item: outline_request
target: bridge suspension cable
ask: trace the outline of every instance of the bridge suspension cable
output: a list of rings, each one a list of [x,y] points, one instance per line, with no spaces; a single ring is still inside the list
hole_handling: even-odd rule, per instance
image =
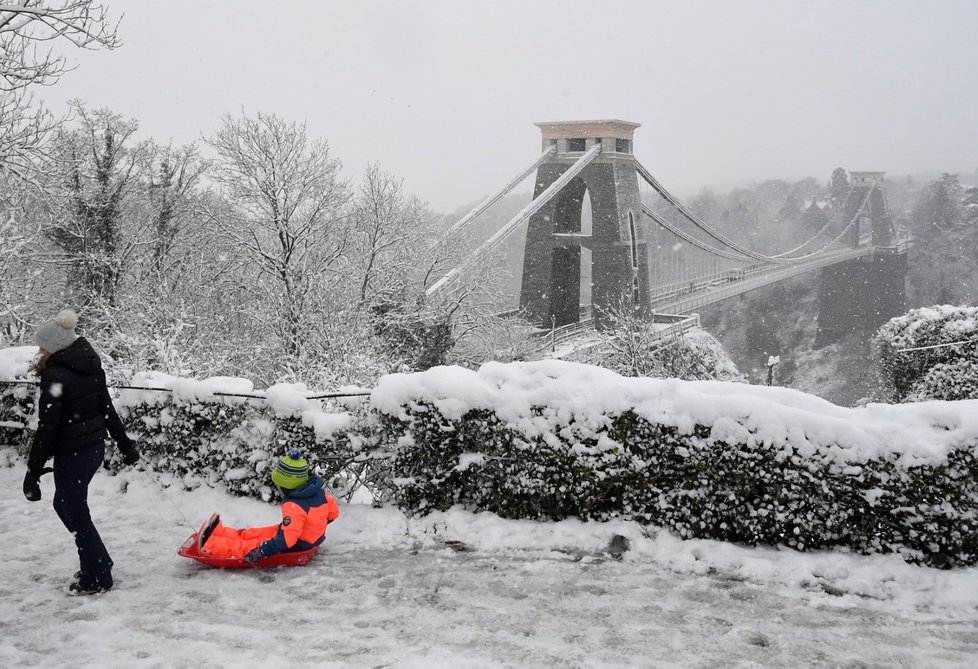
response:
[[[807,246],[821,235],[835,223],[838,216],[843,212],[850,197],[854,193],[855,189],[852,185],[842,201],[829,219],[828,222],[809,239],[802,244],[790,250],[773,256],[774,257],[782,257],[787,256],[800,250]]]
[[[556,146],[550,146],[541,154],[539,158],[509,182],[499,191],[488,197],[465,216],[454,224],[448,231],[447,235],[453,235],[464,228],[523,181],[556,151]]]
[[[673,234],[696,247],[718,256],[729,259],[743,261],[747,259],[741,254],[721,249],[716,248],[694,237],[683,231],[655,212],[649,207],[643,204],[642,209],[644,213],[661,226]]]
[[[822,253],[835,244],[844,237],[858,220],[867,206],[870,200],[870,196],[875,186],[866,193],[862,202],[855,212],[852,218],[849,222],[834,239],[818,250],[804,255],[787,258],[791,261],[798,261],[807,259],[811,257]]]
[[[786,261],[756,252],[735,242],[701,220],[678,199],[666,190],[637,159],[635,163],[637,171],[648,184],[662,197],[674,207],[685,217],[696,226],[718,241],[747,257],[762,261],[775,263]]]
[[[451,282],[459,277],[463,269],[469,266],[483,255],[490,252],[500,244],[524,222],[546,204],[571,180],[575,177],[600,154],[602,147],[599,143],[586,152],[543,192],[515,216],[459,265],[453,269],[432,285],[425,292],[425,296],[430,297],[440,292]]]
[[[796,262],[807,259],[824,251],[837,242],[849,231],[856,222],[869,201],[870,195],[877,185],[869,189],[852,219],[837,237],[817,251],[799,256],[787,257],[787,253],[791,253],[805,246],[814,239],[791,251],[774,256],[769,256],[761,254],[735,242],[704,222],[663,187],[637,160],[636,167],[638,172],[649,185],[698,228],[702,230],[710,236],[745,256],[767,263],[787,263]]]

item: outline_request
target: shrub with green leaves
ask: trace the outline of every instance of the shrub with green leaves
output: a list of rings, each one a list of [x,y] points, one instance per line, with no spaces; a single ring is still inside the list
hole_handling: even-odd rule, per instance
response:
[[[304,389],[272,388],[267,399],[209,396],[183,379],[180,389],[169,393],[142,392],[137,397],[117,403],[129,433],[137,442],[150,468],[178,476],[188,488],[203,483],[224,485],[230,493],[268,500],[271,494],[270,472],[279,458],[292,448],[300,449],[312,468],[329,482],[352,459],[347,434],[351,419],[347,412],[333,413],[304,398]],[[328,427],[322,425],[323,417],[334,418]],[[122,457],[113,452],[112,461]],[[282,401],[283,393],[290,401]]]
[[[978,399],[978,307],[941,305],[911,310],[905,315],[890,320],[879,329],[873,341],[873,356],[879,380],[880,399],[889,402],[910,402],[914,401]]]
[[[385,434],[372,453],[391,461],[391,497],[405,512],[422,514],[455,506],[510,518],[607,520],[621,518],[665,527],[686,538],[706,538],[750,544],[782,545],[801,550],[841,547],[860,552],[898,552],[910,561],[943,567],[978,564],[978,401],[930,408],[879,406],[848,410],[792,390],[725,383],[627,379],[582,365],[550,362],[484,366],[479,372],[455,369],[456,380],[448,380],[446,369],[382,380],[372,397]]]
[[[33,386],[24,384],[9,384],[0,386],[0,445],[10,445],[24,447],[28,433],[22,428],[29,423],[34,410],[35,398],[34,399],[35,390]]]
[[[189,489],[203,484],[222,485],[233,494],[269,499],[271,495],[270,471],[279,458],[292,448],[300,449],[314,470],[331,483],[339,483],[337,494],[352,493],[351,486],[365,482],[361,479],[350,480],[344,469],[358,456],[351,445],[363,443],[361,439],[349,440],[348,434],[352,421],[351,414],[305,399],[305,386],[277,386],[266,391],[267,397],[232,397],[218,395],[224,383],[230,385],[229,391],[240,390],[241,379],[199,381],[174,378],[159,374],[144,374],[135,378],[135,386],[156,385],[160,390],[119,390],[115,403],[129,435],[135,440],[142,455],[142,466],[171,476]],[[23,425],[28,424],[35,409],[36,387],[29,385],[0,386],[0,417],[8,417]],[[30,430],[10,428],[0,434],[4,441],[26,455],[33,435]],[[121,452],[109,447],[106,458],[111,467],[121,467]],[[246,381],[245,391],[253,390]]]
[[[30,384],[29,369],[37,349],[33,347],[17,347],[0,350],[0,371],[0,389],[0,446],[7,445],[22,446],[26,438],[22,427],[28,424],[34,411],[36,389]]]

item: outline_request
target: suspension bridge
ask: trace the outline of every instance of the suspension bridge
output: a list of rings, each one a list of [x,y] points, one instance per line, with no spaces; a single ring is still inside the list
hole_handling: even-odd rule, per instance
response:
[[[848,192],[823,225],[801,244],[774,254],[750,248],[706,222],[666,189],[634,155],[633,134],[640,124],[617,120],[537,122],[542,134],[542,154],[501,189],[493,193],[453,226],[450,233],[460,232],[535,172],[533,200],[458,267],[427,288],[428,297],[445,292],[525,225],[526,239],[519,313],[561,338],[590,327],[601,327],[608,314],[623,304],[654,318],[670,313],[675,323],[687,322],[694,309],[807,272],[821,270],[819,336],[823,342],[835,339],[859,320],[878,324],[903,311],[908,234],[895,223],[888,210],[882,172],[851,172]],[[643,202],[640,183],[660,197],[665,204],[658,212]],[[586,197],[591,209],[590,229],[585,229],[582,214]],[[581,276],[590,278],[589,291],[581,292]],[[581,305],[583,294],[590,294],[591,305]]]

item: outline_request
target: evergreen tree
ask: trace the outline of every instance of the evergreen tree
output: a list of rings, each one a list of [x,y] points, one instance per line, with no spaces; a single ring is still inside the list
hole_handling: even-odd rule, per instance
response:
[[[136,243],[135,238],[124,231],[125,212],[139,182],[146,148],[132,140],[138,124],[106,109],[90,112],[79,102],[72,106],[79,121],[78,129],[62,131],[57,140],[58,163],[61,180],[61,215],[55,217],[47,235],[61,251],[68,266],[68,290],[77,304],[83,306],[113,307],[125,264]]]
[[[716,225],[720,217],[720,212],[721,208],[718,200],[714,192],[708,188],[704,188],[689,202],[689,207],[704,221],[711,225]]]
[[[153,214],[153,267],[161,275],[164,271],[167,258],[176,243],[181,226],[181,214],[187,205],[188,195],[193,189],[208,166],[206,161],[201,160],[194,145],[176,149],[169,147],[153,147],[155,170],[155,174],[150,177],[148,185]]]
[[[850,189],[850,186],[847,173],[845,169],[841,167],[837,167],[832,173],[829,185],[829,200],[832,206],[833,210],[837,210],[841,205]]]
[[[801,204],[793,193],[789,193],[785,198],[778,212],[778,218],[779,222],[796,220],[801,210]]]
[[[914,243],[908,265],[909,291],[913,304],[978,304],[978,278],[974,270],[974,259],[978,249],[978,226],[968,223],[971,207],[964,207],[965,193],[956,175],[945,173],[924,188],[912,208],[911,223],[914,235]]]
[[[930,183],[925,189],[923,195],[916,204],[913,211],[914,237],[926,237],[955,229],[964,221],[964,214],[962,206],[965,194],[956,174],[943,173],[938,179]]]

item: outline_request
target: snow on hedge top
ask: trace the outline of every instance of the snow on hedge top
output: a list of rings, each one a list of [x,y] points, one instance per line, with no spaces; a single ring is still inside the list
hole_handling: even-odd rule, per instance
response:
[[[211,401],[243,402],[256,399],[265,401],[277,415],[299,417],[303,424],[312,428],[318,438],[325,439],[351,426],[353,417],[347,412],[336,412],[324,409],[320,402],[308,399],[309,389],[303,384],[277,384],[265,391],[255,390],[253,382],[247,379],[234,377],[215,377],[200,379],[175,377],[161,372],[143,371],[135,374],[127,387],[116,388],[116,406],[120,409],[143,406],[157,406],[172,402],[179,404],[192,404]],[[13,380],[26,377],[29,373],[31,363],[37,352],[37,347],[0,348],[0,380]],[[346,387],[353,392],[360,392],[359,388]],[[247,397],[234,397],[241,394]]]
[[[309,389],[303,384],[277,384],[264,391],[256,390],[250,380],[234,377],[213,377],[201,380],[175,377],[159,372],[140,372],[133,376],[132,386],[163,389],[169,392],[161,392],[153,390],[123,390],[117,403],[120,408],[136,406],[161,404],[169,400],[183,404],[212,401],[219,396],[226,401],[247,401],[251,399],[264,399],[275,414],[287,417],[298,416],[304,425],[312,427],[317,437],[323,439],[349,427],[353,420],[347,412],[336,413],[324,410],[319,402],[308,399]],[[234,395],[245,395],[244,399]]]
[[[880,332],[893,348],[908,347],[951,342],[973,338],[978,332],[978,307],[966,306],[940,305],[915,309],[902,316],[891,319],[881,328]]]
[[[395,374],[382,377],[369,400],[374,409],[405,418],[404,408],[418,402],[431,402],[447,419],[458,419],[471,409],[487,409],[530,436],[554,435],[573,418],[579,437],[586,437],[581,431],[607,425],[608,417],[631,409],[648,421],[674,427],[689,435],[697,424],[712,428],[711,439],[743,444],[768,444],[810,456],[819,452],[839,463],[859,463],[893,453],[905,465],[942,462],[954,447],[978,448],[978,401],[930,402],[908,405],[871,405],[861,408],[842,408],[817,397],[790,389],[714,381],[689,382],[673,379],[627,378],[600,367],[549,359],[541,362],[486,363],[477,372],[458,367],[438,367],[414,374]],[[546,407],[542,416],[533,416],[532,407]]]
[[[125,389],[121,394],[116,406],[123,407],[160,404],[170,400],[179,403],[191,403],[214,399],[217,393],[230,394],[253,394],[254,386],[252,382],[246,379],[233,377],[214,377],[201,380],[189,378],[176,377],[160,372],[145,371],[136,373],[133,377],[130,385],[139,389]],[[145,390],[142,388],[157,388],[164,392],[153,390]]]
[[[0,349],[0,380],[9,380],[22,379],[28,375],[32,361],[39,349],[35,346],[23,346],[3,349]]]
[[[299,416],[303,424],[313,428],[316,437],[322,439],[327,438],[340,431],[348,429],[352,424],[352,418],[349,413],[345,412],[336,413],[324,411],[318,401],[308,399],[309,390],[305,384],[283,384],[272,385],[265,393],[269,406],[278,414],[282,416]]]

